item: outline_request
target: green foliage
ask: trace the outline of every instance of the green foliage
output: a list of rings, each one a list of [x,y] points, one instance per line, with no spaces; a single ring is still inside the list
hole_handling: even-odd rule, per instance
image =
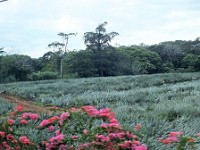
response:
[[[107,33],[106,30],[105,26],[109,23],[105,22],[101,24],[96,27],[95,32],[85,32],[84,35],[84,42],[87,47],[87,49],[92,51],[96,53],[105,49],[110,46],[109,45],[109,44],[114,37],[118,35],[120,35],[116,32]]]
[[[0,99],[0,115],[2,115],[9,112],[13,109],[13,105],[5,100],[1,98]]]
[[[45,72],[34,72],[31,74],[29,74],[28,79],[29,80],[31,81],[44,80],[57,79],[58,78],[58,74],[55,72],[47,71],[43,71]]]
[[[104,51],[98,52],[98,54],[94,53],[90,51],[83,50],[78,52],[74,52],[69,55],[68,56],[64,63],[66,64],[67,70],[66,72],[73,74],[77,74],[80,77],[89,77],[94,76],[92,77],[99,76],[113,76],[122,75],[125,70],[128,74],[128,68],[126,67],[129,67],[129,63],[126,59],[126,57],[121,54],[114,49],[111,48]]]
[[[36,64],[34,59],[32,59],[28,56],[22,55],[5,55],[7,56],[2,56],[0,59],[0,82],[10,81],[8,82],[15,81],[23,81],[27,80],[27,75],[36,70],[37,68]]]
[[[119,51],[123,53],[123,54],[127,56],[127,59],[129,59],[131,63],[132,69],[133,74],[149,74],[161,72],[162,68],[161,67],[161,63],[162,61],[160,57],[156,52],[152,52],[148,50],[145,49],[132,46],[133,47],[119,47],[118,50]]]
[[[198,56],[194,54],[188,54],[183,58],[182,62],[183,68],[187,68],[191,69],[192,72],[194,70],[196,65],[197,65],[198,61]]]
[[[93,60],[93,53],[89,51],[82,50],[82,51],[71,53],[73,54],[69,55],[68,59],[66,59],[67,71],[68,73],[72,73],[76,74],[80,77],[86,77],[97,76],[97,70],[94,65]]]

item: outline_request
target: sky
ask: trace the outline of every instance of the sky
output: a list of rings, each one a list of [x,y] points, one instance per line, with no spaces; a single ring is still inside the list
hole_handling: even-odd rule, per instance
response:
[[[33,58],[41,57],[45,53],[52,50],[47,45],[55,41],[62,41],[58,35],[59,32],[70,33],[78,33],[77,37],[72,35],[69,39],[68,50],[76,50],[85,49],[83,34],[86,32],[95,31],[95,28],[100,24],[106,21],[109,23],[106,27],[108,33],[114,31],[120,34],[112,41],[112,45],[116,46],[123,45],[137,45],[143,43],[148,45],[157,44],[164,41],[185,40],[193,40],[200,36],[200,0],[10,0],[0,3],[0,47],[4,47],[5,51],[10,54],[17,53],[31,56]]]

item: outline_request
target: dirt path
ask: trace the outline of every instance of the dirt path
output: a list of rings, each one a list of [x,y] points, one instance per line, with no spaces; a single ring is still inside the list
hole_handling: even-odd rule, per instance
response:
[[[13,104],[13,105],[17,106],[19,105],[23,106],[25,111],[29,111],[33,112],[42,113],[52,114],[52,111],[49,110],[45,107],[34,104],[34,103],[27,99],[21,99],[11,95],[4,94],[0,94],[0,98],[1,97],[6,100]]]

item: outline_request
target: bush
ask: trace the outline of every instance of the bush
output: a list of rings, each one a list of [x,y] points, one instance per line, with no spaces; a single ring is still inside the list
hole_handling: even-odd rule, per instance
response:
[[[43,80],[57,79],[58,78],[58,74],[55,72],[47,71],[43,71],[45,72],[35,72],[29,75],[28,78],[30,81]]]
[[[105,149],[114,150],[120,150],[124,149],[129,150],[147,150],[147,146],[140,142],[140,137],[136,135],[129,131],[123,129],[116,118],[114,113],[109,109],[105,108],[98,110],[92,106],[84,106],[80,109],[71,108],[68,112],[64,112],[60,115],[56,115],[42,120],[38,114],[27,112],[23,112],[23,106],[18,106],[15,111],[12,112],[8,119],[4,123],[0,124],[0,150],[8,149],[25,150],[30,149],[34,150],[39,149],[54,150],[58,149],[63,150],[67,149],[76,150],[101,150]],[[45,138],[37,133],[42,133],[50,136]],[[139,125],[135,127],[138,130],[141,126]],[[53,109],[59,110],[54,107]]]

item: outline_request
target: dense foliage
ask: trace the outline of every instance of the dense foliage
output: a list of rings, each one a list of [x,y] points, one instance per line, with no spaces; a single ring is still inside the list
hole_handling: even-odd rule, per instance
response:
[[[28,56],[20,55],[9,55],[4,52],[2,47],[0,50],[0,82],[7,82],[20,81],[53,79],[57,78],[78,77],[116,76],[121,75],[153,74],[157,73],[180,72],[198,72],[200,69],[200,40],[198,38],[193,41],[184,41],[180,40],[164,42],[153,45],[146,45],[144,44],[128,46],[122,46],[114,47],[110,45],[111,42],[114,37],[120,35],[116,32],[107,33],[106,29],[107,21],[97,26],[94,32],[86,32],[83,37],[86,48],[85,50],[73,51],[70,52],[67,47],[69,36],[76,35],[76,33],[71,33],[67,34],[63,33],[58,34],[61,38],[63,42],[54,42],[48,45],[53,50],[46,53],[41,57],[37,59],[34,59]]]

